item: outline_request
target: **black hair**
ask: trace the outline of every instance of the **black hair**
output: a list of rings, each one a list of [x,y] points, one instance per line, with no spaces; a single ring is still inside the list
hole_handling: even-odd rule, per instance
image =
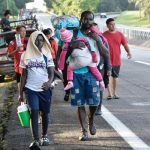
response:
[[[10,10],[6,10],[5,9],[4,16],[7,16],[8,14],[12,15],[11,14]]]
[[[113,18],[110,18],[106,20],[106,24],[108,25],[111,21],[115,21],[114,20]]]
[[[52,29],[48,28],[46,29],[44,29],[43,32],[45,35],[48,35],[52,33]]]
[[[81,13],[80,21],[80,25],[81,27],[81,23],[85,16],[89,15],[87,14],[92,14],[93,16],[93,20],[94,18],[94,13],[90,11],[86,10],[88,11],[85,11]]]
[[[98,26],[98,24],[94,22],[93,24],[94,26]]]

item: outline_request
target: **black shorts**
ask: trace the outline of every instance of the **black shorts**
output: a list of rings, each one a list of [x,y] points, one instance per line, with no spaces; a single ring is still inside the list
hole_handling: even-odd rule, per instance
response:
[[[15,78],[18,84],[20,82],[21,74],[16,72]]]
[[[120,67],[121,66],[112,66],[112,72],[111,76],[115,78],[118,78],[119,77]]]

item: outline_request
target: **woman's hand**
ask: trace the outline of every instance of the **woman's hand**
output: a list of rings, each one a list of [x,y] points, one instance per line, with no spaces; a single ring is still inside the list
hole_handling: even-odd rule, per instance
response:
[[[51,83],[49,81],[44,83],[43,82],[42,88],[43,90],[47,90],[51,87]]]
[[[18,98],[19,103],[20,102],[24,102],[24,100],[23,95],[19,95]]]

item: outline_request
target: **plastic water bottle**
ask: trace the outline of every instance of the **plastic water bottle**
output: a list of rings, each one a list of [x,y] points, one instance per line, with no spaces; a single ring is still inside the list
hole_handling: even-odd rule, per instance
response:
[[[17,47],[23,46],[22,45],[20,34],[15,34],[15,36]]]
[[[29,127],[30,125],[30,114],[27,104],[21,104],[20,107],[19,105],[17,109],[20,122],[23,127]]]

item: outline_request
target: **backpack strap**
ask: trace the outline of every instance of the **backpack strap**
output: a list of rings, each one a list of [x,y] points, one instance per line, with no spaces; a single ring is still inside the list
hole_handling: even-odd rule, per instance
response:
[[[46,64],[46,68],[48,68],[47,65],[47,58],[43,53],[43,57]]]

